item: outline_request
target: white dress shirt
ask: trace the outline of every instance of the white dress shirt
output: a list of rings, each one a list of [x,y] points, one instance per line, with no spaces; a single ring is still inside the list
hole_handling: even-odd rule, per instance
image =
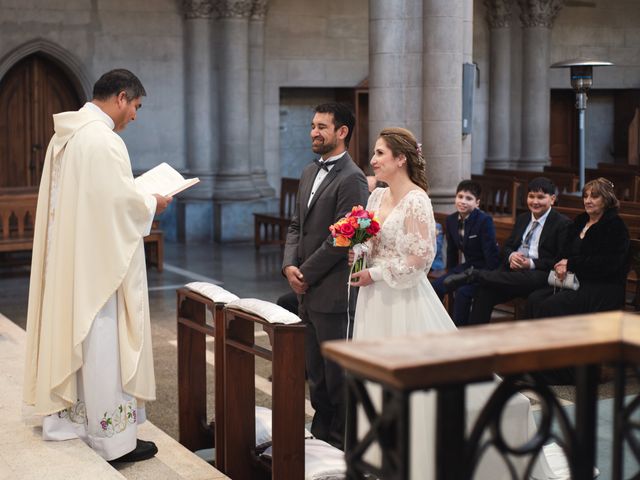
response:
[[[309,206],[316,192],[324,179],[335,165],[335,164],[327,166],[327,170],[320,168],[317,174],[312,187],[311,193],[309,197],[307,206]],[[341,158],[346,152],[346,151],[336,155],[323,160],[321,157],[320,161],[325,162],[329,162]]]

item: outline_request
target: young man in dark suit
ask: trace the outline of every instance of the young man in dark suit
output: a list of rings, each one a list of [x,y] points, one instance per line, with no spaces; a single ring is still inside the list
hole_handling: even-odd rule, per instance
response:
[[[334,246],[328,227],[350,211],[354,205],[366,205],[369,193],[365,176],[346,151],[353,131],[355,120],[349,108],[340,104],[332,103],[316,106],[311,128],[312,150],[321,157],[304,169],[300,181],[296,209],[287,235],[282,271],[294,292],[299,295],[299,315],[306,325],[305,342],[305,359],[312,406],[316,409],[310,430],[314,436],[341,448],[343,447],[345,414],[343,373],[338,365],[325,359],[320,353],[320,343],[330,340],[347,338],[348,310],[352,316],[355,306],[355,294],[351,296],[352,304],[347,306],[348,264],[348,249]]]
[[[447,288],[454,289],[466,284],[473,283],[478,285],[474,297],[469,320],[469,324],[489,323],[494,305],[519,297],[526,297],[535,290],[546,286],[549,272],[557,261],[566,229],[569,223],[568,218],[552,209],[556,196],[556,187],[548,178],[538,177],[531,180],[528,186],[527,203],[529,211],[518,216],[514,227],[502,251],[502,262],[498,269],[490,272],[471,269],[449,277],[444,283]]]
[[[499,253],[496,240],[495,228],[492,217],[479,209],[481,188],[478,183],[470,180],[464,180],[457,186],[455,202],[456,212],[448,216],[445,221],[447,245],[447,256],[446,261],[447,273],[433,282],[433,287],[441,299],[447,291],[444,285],[445,279],[449,276],[463,271],[472,266],[476,269],[492,270],[498,267],[499,261]],[[469,284],[458,288],[455,293],[453,320],[458,327],[468,324],[469,315],[472,301],[476,288],[475,284]]]

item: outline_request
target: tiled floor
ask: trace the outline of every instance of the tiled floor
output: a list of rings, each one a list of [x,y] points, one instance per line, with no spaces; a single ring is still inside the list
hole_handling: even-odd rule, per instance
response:
[[[279,249],[271,247],[264,248],[257,254],[252,245],[244,244],[183,246],[168,243],[165,247],[165,270],[161,274],[152,268],[148,273],[157,386],[157,401],[148,404],[148,416],[153,423],[173,437],[177,439],[177,396],[176,373],[177,356],[176,347],[176,288],[192,281],[207,281],[220,284],[225,288],[241,297],[255,297],[274,302],[282,294],[288,292],[288,285],[280,273],[281,254]],[[28,282],[28,267],[16,267],[11,269],[0,268],[0,312],[24,329],[26,321]],[[598,466],[601,472],[600,479],[610,479],[611,419],[611,385],[606,385],[600,388],[599,423]],[[266,380],[257,383],[256,396],[258,404],[270,406],[270,385],[266,378],[269,372],[268,366],[260,363],[257,367],[257,375]],[[572,389],[564,388],[557,391],[567,401],[567,409],[572,412]],[[628,468],[638,470],[630,455],[626,455]],[[311,414],[311,407],[307,403],[307,412]],[[208,383],[210,389],[213,384],[212,378]]]

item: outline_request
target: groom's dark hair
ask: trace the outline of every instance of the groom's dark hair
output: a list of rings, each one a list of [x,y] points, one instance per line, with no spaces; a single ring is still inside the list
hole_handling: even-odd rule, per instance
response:
[[[315,107],[314,112],[317,113],[329,113],[333,115],[333,119],[336,130],[344,125],[349,129],[344,141],[347,148],[352,136],[355,124],[355,117],[350,107],[344,104],[335,102],[327,103],[321,104]]]

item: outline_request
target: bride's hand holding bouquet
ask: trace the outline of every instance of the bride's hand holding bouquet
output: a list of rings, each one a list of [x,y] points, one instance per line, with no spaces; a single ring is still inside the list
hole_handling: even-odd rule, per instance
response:
[[[369,273],[366,267],[366,246],[364,242],[377,235],[380,229],[380,225],[378,221],[375,217],[375,213],[365,210],[362,206],[358,205],[352,208],[352,210],[334,224],[329,227],[333,240],[333,245],[339,247],[349,247],[349,264],[351,267],[350,277],[352,286],[363,286],[371,284],[373,282]]]

